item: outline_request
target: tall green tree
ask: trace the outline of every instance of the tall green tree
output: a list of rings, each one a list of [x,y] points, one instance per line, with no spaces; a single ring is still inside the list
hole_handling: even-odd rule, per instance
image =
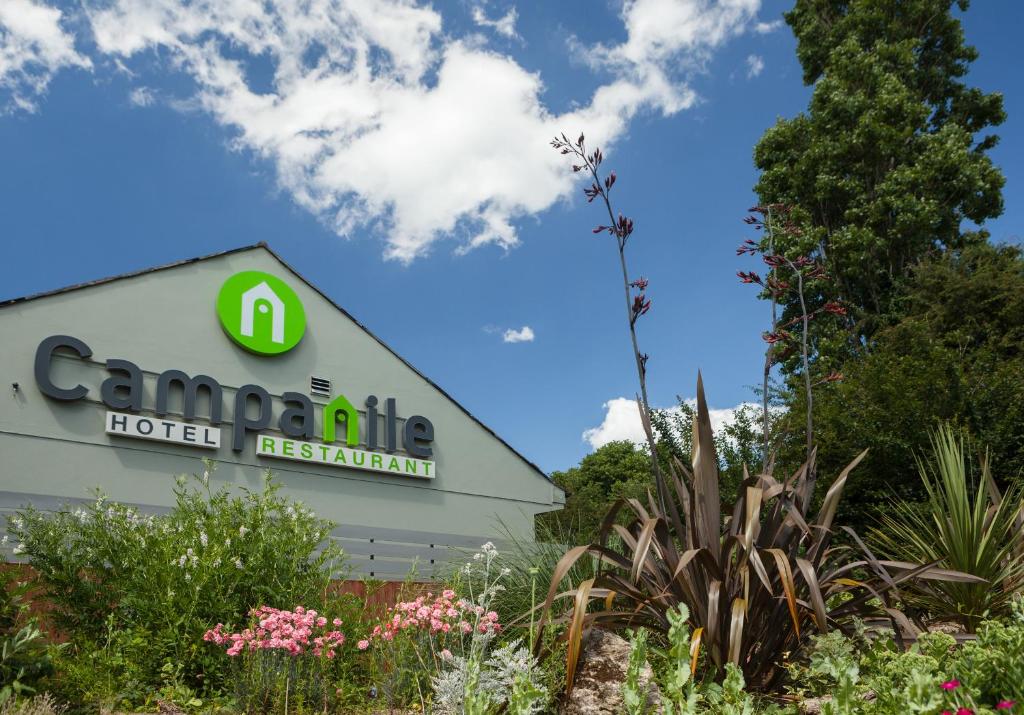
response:
[[[780,233],[776,250],[791,257],[809,255],[823,261],[833,280],[827,283],[834,295],[811,296],[815,305],[838,299],[849,308],[849,330],[839,339],[821,338],[817,346],[820,360],[860,351],[881,324],[880,317],[892,311],[900,281],[919,260],[938,250],[956,250],[986,241],[987,233],[965,227],[965,220],[977,224],[1002,213],[1003,175],[987,155],[998,139],[986,131],[1005,120],[1002,95],[969,87],[964,78],[979,53],[966,43],[954,6],[967,11],[968,0],[798,0],[785,18],[795,35],[805,83],[815,85],[808,110],[792,119],[781,119],[763,135],[755,150],[755,163],[762,173],[756,190],[763,205],[781,203],[791,207],[800,230]],[[791,299],[784,311],[792,316],[798,309]]]

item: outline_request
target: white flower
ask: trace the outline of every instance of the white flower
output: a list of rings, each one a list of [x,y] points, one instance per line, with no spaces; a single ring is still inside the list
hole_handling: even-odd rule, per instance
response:
[[[231,539],[229,536],[225,541],[225,547],[230,547],[231,545]]]
[[[0,541],[0,545],[6,546],[9,541],[9,537],[8,535],[4,535]]]
[[[508,576],[511,572],[510,568],[505,567],[507,568],[502,568],[501,572],[501,576]]]
[[[25,553],[24,544],[20,543],[13,549],[13,555],[19,555]]]
[[[194,551],[192,548],[188,548],[186,552],[187,556],[191,557],[194,555]]]
[[[217,556],[211,564],[215,567],[219,567],[221,563],[221,558]]]
[[[206,533],[204,532],[200,532],[200,541],[202,546],[205,547],[208,545],[208,537]]]
[[[241,557],[237,557],[234,562],[235,567],[240,570],[244,568],[244,565],[242,560]]]
[[[244,537],[249,531],[243,524],[239,529],[239,535],[240,537]]]
[[[187,556],[185,555],[181,555],[178,560],[177,562],[178,566],[182,568],[184,567],[187,560]]]
[[[21,529],[23,525],[23,521],[20,516],[16,516],[12,518],[11,522],[16,529]]]
[[[187,583],[191,581],[191,574],[190,572],[186,572],[184,577]]]

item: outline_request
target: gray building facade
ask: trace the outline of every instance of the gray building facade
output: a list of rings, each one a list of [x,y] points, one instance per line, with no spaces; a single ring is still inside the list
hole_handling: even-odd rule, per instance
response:
[[[175,476],[202,471],[202,457],[217,461],[213,482],[256,488],[269,468],[287,493],[340,525],[333,534],[350,555],[354,573],[389,579],[404,576],[415,559],[424,575],[446,558],[446,546],[471,547],[500,536],[498,523],[529,539],[535,514],[561,507],[565,496],[545,475],[262,244],[0,304],[0,364],[4,372],[0,403],[0,513],[31,503],[46,510],[89,498],[89,490],[98,486],[112,499],[159,511],[172,503]]]

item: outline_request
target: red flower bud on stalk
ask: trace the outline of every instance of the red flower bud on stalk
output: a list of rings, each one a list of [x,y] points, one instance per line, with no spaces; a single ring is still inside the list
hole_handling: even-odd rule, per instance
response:
[[[625,239],[633,232],[633,220],[625,217],[621,214],[619,214],[617,227],[620,238]]]
[[[792,338],[792,334],[784,330],[779,330],[775,332],[767,332],[763,333],[762,337],[764,341],[771,345],[773,345],[782,341]]]
[[[835,301],[830,301],[823,306],[823,310],[830,313],[841,316],[847,314],[847,309],[839,303]]]
[[[641,291],[645,290],[649,283],[647,279],[641,277],[636,280],[630,283],[630,286],[636,288]]]
[[[651,303],[650,299],[645,299],[644,295],[641,294],[634,297],[634,301],[632,305],[632,312],[631,323],[635,324],[636,320],[650,309]]]
[[[747,284],[754,284],[763,285],[762,280],[756,272],[750,272],[738,271],[736,275],[740,278],[742,283]]]

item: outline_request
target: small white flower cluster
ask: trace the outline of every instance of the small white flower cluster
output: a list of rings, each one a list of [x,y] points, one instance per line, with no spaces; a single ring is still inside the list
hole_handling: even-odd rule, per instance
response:
[[[185,554],[181,555],[172,565],[176,563],[179,568],[186,568],[187,565],[195,568],[198,563],[198,558],[192,548],[188,548]]]

